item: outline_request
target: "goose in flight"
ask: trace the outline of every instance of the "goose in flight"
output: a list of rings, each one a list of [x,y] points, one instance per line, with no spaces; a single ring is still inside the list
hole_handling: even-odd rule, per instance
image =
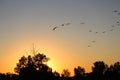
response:
[[[113,29],[109,30],[112,31],[113,31]]]
[[[51,30],[53,31],[57,29],[58,28],[60,27],[55,27]]]
[[[95,32],[96,35],[98,32]]]
[[[116,22],[117,24],[120,23],[119,21]]]
[[[89,44],[88,47],[91,47]]]
[[[120,12],[117,14],[120,15]]]
[[[101,32],[104,33],[106,33],[106,31]]]
[[[112,12],[116,12],[115,13],[119,11],[115,10]]]
[[[67,23],[64,25],[70,25],[72,23]]]
[[[82,24],[86,24],[83,22],[79,23]]]
[[[89,30],[89,32],[92,32],[92,30]]]
[[[94,43],[97,41],[90,41]]]
[[[120,26],[120,24],[117,24],[117,26]]]
[[[112,27],[115,27],[113,24]]]
[[[61,26],[64,26],[66,24],[61,24]]]

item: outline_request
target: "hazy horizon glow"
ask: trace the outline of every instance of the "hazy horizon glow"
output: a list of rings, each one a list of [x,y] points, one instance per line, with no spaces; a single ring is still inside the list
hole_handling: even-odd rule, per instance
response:
[[[103,61],[109,65],[112,64],[117,61],[120,61],[120,35],[119,37],[120,31],[120,26],[116,26],[116,21],[119,20],[120,16],[113,12],[114,10],[118,10],[120,13],[120,0],[103,0],[68,0],[15,0],[0,0],[0,72],[13,72],[16,65],[21,56],[26,55],[27,57],[27,51],[32,48],[32,46],[33,42],[38,50],[42,53],[43,53],[50,58],[50,61],[48,61],[48,65],[52,67],[54,72],[55,70],[61,73],[64,68],[68,68],[72,73],[73,75],[73,71],[74,67],[81,66],[85,68],[87,72],[91,71],[91,67],[93,64],[93,62],[98,61],[98,60]],[[54,31],[52,31],[53,27],[58,26],[62,24],[68,22],[72,23],[69,26],[65,26],[58,28]],[[113,28],[110,26],[114,25],[115,27]],[[97,41],[96,42],[92,43],[93,40]],[[106,30],[106,33],[101,33]],[[90,33],[89,30],[93,30]],[[99,32],[96,35],[95,32]],[[92,45],[89,48],[88,45]],[[83,22],[86,24],[81,24]],[[109,30],[113,29],[113,31]]]

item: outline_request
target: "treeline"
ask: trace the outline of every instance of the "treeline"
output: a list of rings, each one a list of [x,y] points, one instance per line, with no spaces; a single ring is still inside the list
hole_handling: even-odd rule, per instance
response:
[[[102,61],[97,61],[94,63],[93,64],[92,68],[92,72],[86,73],[84,68],[80,67],[82,66],[76,66],[78,67],[74,68],[74,76],[72,76],[71,78],[70,73],[68,69],[64,69],[62,73],[61,74],[56,71],[54,71],[53,73],[52,68],[49,67],[46,63],[49,59],[46,55],[38,53],[33,56],[30,55],[26,57],[24,56],[23,56],[20,58],[18,64],[17,62],[15,69],[14,67],[15,74],[9,73],[0,73],[0,80],[120,80],[120,62],[117,62],[112,65],[109,66]]]

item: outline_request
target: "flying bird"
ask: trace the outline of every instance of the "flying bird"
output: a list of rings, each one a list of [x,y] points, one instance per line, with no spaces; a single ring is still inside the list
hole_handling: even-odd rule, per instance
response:
[[[120,12],[117,14],[120,15]]]
[[[99,32],[94,32],[97,34]]]
[[[116,23],[120,23],[118,20]]]
[[[109,30],[112,31],[113,31],[113,29]]]
[[[66,24],[61,24],[61,26],[64,26]]]
[[[89,44],[88,47],[91,47]]]
[[[97,41],[90,41],[94,43]]]
[[[54,27],[52,30],[54,31],[55,30],[60,27]]]
[[[104,33],[106,33],[106,31],[101,32]]]
[[[112,12],[116,12],[115,13],[119,11],[115,10]]]
[[[117,24],[117,26],[120,26],[120,24]]]
[[[64,25],[70,25],[72,23],[67,23]]]
[[[82,24],[86,24],[83,22],[79,23]]]
[[[92,32],[92,30],[89,30],[89,32]]]
[[[113,24],[112,27],[115,27]]]

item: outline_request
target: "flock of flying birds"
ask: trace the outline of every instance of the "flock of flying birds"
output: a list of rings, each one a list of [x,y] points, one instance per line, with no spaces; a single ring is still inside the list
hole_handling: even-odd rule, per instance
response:
[[[59,28],[63,26],[67,26],[71,24],[72,23],[63,23],[65,24],[61,24],[58,28],[57,26],[52,29],[52,31],[57,30],[55,29]]]
[[[116,20],[114,25],[111,25],[111,29],[109,29],[110,32],[114,31],[114,30],[116,26],[120,27],[120,11],[116,10],[112,11],[119,16],[118,17],[117,22]],[[58,26],[52,28],[52,31],[54,31],[58,28],[60,28],[64,26],[68,26],[72,23],[67,22],[69,23],[64,23]],[[96,34],[102,33],[103,34],[107,33],[109,31],[96,32],[98,31],[89,30],[89,33],[93,33],[92,32]],[[91,41],[91,43],[96,43],[96,40],[92,40],[94,41]],[[93,46],[89,44],[88,46],[87,44],[87,47],[91,47]],[[83,25],[86,23],[84,22],[79,23]]]
[[[53,27],[52,31],[56,30],[56,29],[64,26],[68,26],[72,23],[67,22],[69,23],[64,23],[59,26],[60,27],[55,26],[57,27]],[[79,23],[82,24],[86,24],[83,22]]]

